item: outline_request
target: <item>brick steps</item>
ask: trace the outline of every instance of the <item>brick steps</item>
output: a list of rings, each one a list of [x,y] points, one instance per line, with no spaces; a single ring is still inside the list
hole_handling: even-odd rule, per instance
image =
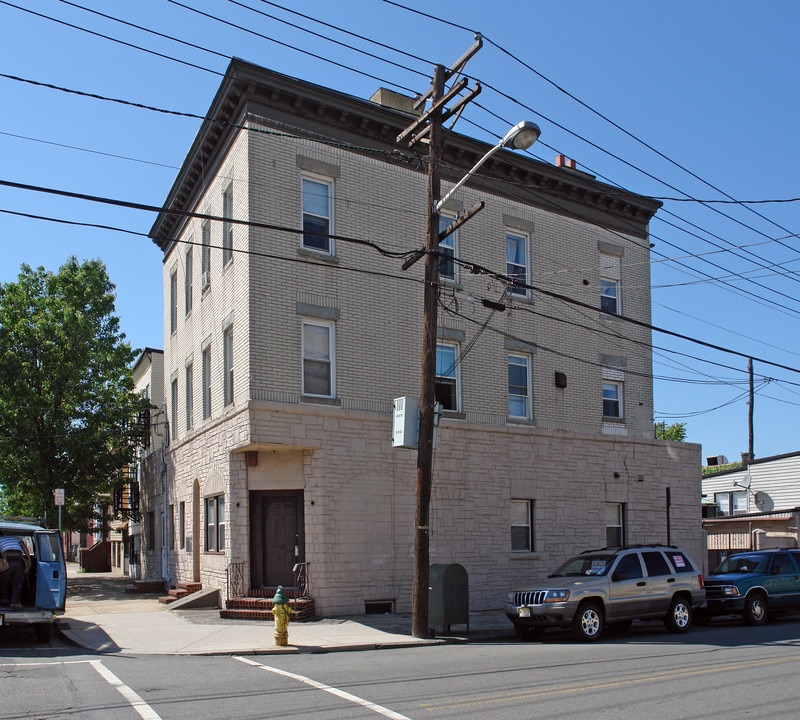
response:
[[[253,596],[230,599],[226,602],[226,608],[220,610],[220,617],[228,619],[239,619],[269,621],[273,621],[272,609],[273,605],[271,596],[275,594],[273,590],[269,598]],[[293,611],[291,617],[291,622],[301,622],[310,620],[315,618],[315,604],[312,598],[289,598],[289,606]],[[288,591],[284,589],[285,594],[289,595]]]
[[[178,583],[178,587],[169,590],[167,595],[158,598],[159,603],[169,604],[190,594],[200,591],[202,588],[202,584],[197,582],[182,581]]]

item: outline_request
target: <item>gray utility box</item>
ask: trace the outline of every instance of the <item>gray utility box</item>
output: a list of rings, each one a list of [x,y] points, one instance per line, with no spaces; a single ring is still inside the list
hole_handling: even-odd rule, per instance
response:
[[[434,627],[442,627],[443,631],[449,632],[451,625],[465,624],[469,632],[469,601],[468,578],[465,568],[459,564],[435,564],[430,566],[429,573],[429,624]]]

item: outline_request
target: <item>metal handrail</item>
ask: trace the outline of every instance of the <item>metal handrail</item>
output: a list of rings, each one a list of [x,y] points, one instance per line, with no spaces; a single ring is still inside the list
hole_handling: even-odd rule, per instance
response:
[[[309,563],[305,562],[295,564],[293,568],[297,598],[306,598],[310,597],[309,588]]]

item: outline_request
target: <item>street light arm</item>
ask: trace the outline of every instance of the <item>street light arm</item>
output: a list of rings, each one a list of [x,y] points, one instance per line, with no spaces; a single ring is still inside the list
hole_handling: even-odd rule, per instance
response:
[[[434,212],[439,213],[445,204],[469,178],[473,176],[482,165],[499,150],[505,147],[522,150],[526,149],[536,142],[541,132],[539,126],[529,121],[522,121],[510,129],[503,138],[482,157],[467,173],[434,207]]]
[[[475,174],[486,161],[498,151],[504,147],[503,140],[486,153],[464,177],[454,186],[446,194],[435,206],[435,211],[438,213],[449,199],[460,189],[467,180]]]

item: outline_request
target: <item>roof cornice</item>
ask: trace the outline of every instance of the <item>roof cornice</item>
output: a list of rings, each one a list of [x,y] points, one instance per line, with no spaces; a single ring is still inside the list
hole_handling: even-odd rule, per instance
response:
[[[233,59],[167,197],[164,207],[185,213],[193,211],[206,186],[205,179],[213,177],[226,149],[248,119],[257,119],[259,124],[325,142],[343,143],[353,152],[381,156],[389,163],[409,163],[425,173],[425,156],[416,149],[397,144],[396,138],[410,123],[413,116],[381,105],[269,70],[238,59]],[[500,150],[484,165],[482,173],[469,180],[470,187],[556,213],[566,215],[642,239],[648,238],[648,222],[662,204],[656,200],[607,185],[583,173],[538,161],[524,154]],[[450,132],[442,152],[441,176],[443,180],[455,183],[492,147],[486,143]],[[160,212],[150,232],[150,237],[166,253],[187,218],[165,211]]]

